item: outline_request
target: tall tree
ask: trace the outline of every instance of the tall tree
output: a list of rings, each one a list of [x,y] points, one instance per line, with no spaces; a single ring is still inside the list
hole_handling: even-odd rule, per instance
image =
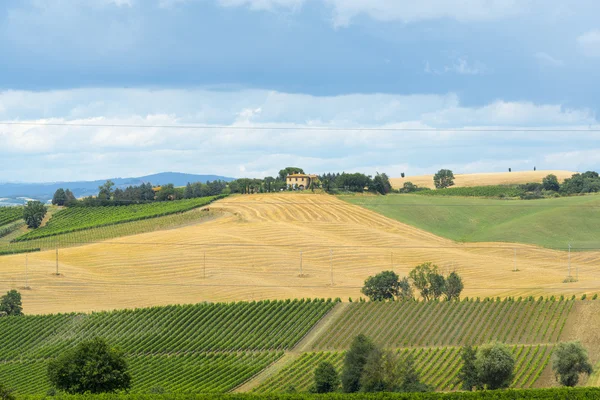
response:
[[[578,342],[571,342],[567,343],[560,343],[554,350],[552,356],[552,368],[555,374],[556,380],[562,385],[572,387],[576,386],[582,374],[590,375],[593,371],[593,368],[589,361],[588,354],[585,348]]]
[[[29,201],[24,208],[23,217],[28,227],[34,229],[40,227],[43,220],[46,215],[47,209],[45,205],[38,201]]]
[[[362,374],[368,358],[370,354],[376,347],[369,338],[362,334],[355,337],[350,348],[346,353],[344,360],[343,369],[341,377],[342,384],[342,388],[345,393],[354,393],[360,391],[360,382]]]
[[[556,176],[557,175],[550,174],[543,178],[542,184],[544,189],[550,191],[559,191],[560,189],[560,185]]]
[[[372,301],[377,301],[392,300],[399,294],[399,276],[392,271],[384,271],[376,275],[367,278],[361,291]]]
[[[461,349],[462,366],[459,372],[458,377],[462,385],[462,390],[469,391],[479,388],[478,374],[476,366],[476,350],[470,346],[466,346]]]
[[[452,171],[447,169],[440,169],[434,176],[433,181],[434,179],[434,184],[437,189],[441,189],[449,187],[454,185],[454,175]]]
[[[340,385],[340,379],[337,371],[334,365],[328,362],[321,362],[317,367],[314,372],[314,391],[317,393],[328,393],[337,391]]]
[[[194,190],[192,184],[189,182],[188,182],[185,188],[184,193],[184,197],[185,199],[189,199],[194,198]]]
[[[60,188],[55,191],[55,192],[53,196],[52,203],[54,205],[60,206],[64,206],[66,202],[66,194],[64,189]]]
[[[18,316],[23,315],[22,308],[22,303],[21,296],[19,292],[15,290],[11,290],[0,299],[0,312],[4,312],[9,316]]]
[[[77,200],[75,196],[71,190],[70,189],[66,189],[65,194],[65,205],[67,205],[68,206],[73,204]]]
[[[57,389],[64,391],[69,394],[81,394],[88,393],[92,394],[107,393],[113,393],[120,390],[128,390],[131,386],[131,376],[129,372],[127,363],[122,352],[109,346],[103,339],[97,338],[82,342],[73,349],[67,351],[57,358],[49,362],[48,369],[49,382]]]
[[[445,292],[446,300],[449,301],[455,300],[459,300],[463,289],[464,289],[464,285],[461,278],[458,273],[452,272],[447,276],[445,284]]]
[[[478,382],[485,388],[489,390],[504,389],[510,387],[514,377],[515,360],[513,355],[509,348],[502,344],[497,343],[479,347],[477,352],[475,365],[478,373]]]
[[[371,186],[371,190],[380,194],[385,195],[391,192],[392,188],[389,178],[386,173],[379,174],[378,172],[374,178],[373,178]]]
[[[112,196],[113,192],[113,188],[115,184],[111,180],[107,180],[103,185],[99,186],[99,188],[98,199],[103,200],[110,200]]]

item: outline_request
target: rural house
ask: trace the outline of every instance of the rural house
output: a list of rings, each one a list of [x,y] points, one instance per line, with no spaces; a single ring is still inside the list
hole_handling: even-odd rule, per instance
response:
[[[313,182],[318,179],[317,175],[299,174],[291,174],[287,176],[286,181],[287,186],[296,189],[302,190],[310,188],[312,183]]]

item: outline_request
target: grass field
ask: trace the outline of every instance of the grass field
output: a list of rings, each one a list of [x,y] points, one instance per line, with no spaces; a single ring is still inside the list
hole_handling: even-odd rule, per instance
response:
[[[580,252],[571,254],[572,276],[579,275],[579,282],[564,284],[569,262],[568,253],[519,244],[484,243],[475,245],[457,243],[328,195],[286,194],[235,196],[213,203],[209,209],[221,217],[175,229],[156,231],[112,239],[97,243],[60,249],[58,253],[59,276],[55,276],[57,257],[55,250],[0,257],[0,291],[24,287],[27,279],[31,290],[22,290],[25,311],[29,313],[46,313],[101,310],[208,301],[218,301],[330,297],[357,298],[366,277],[391,268],[403,276],[418,264],[430,261],[435,263],[445,272],[456,269],[464,278],[466,296],[538,296],[600,293],[600,272],[597,268],[600,252]]]
[[[433,197],[417,195],[389,195],[387,196],[342,196],[344,200],[359,205],[388,217],[446,238],[461,242],[500,242],[532,244],[557,249],[567,249],[570,242],[574,248],[600,248],[600,196],[596,195],[533,200],[509,200],[456,197]]]
[[[405,356],[409,354],[415,359],[416,369],[420,374],[423,382],[432,386],[438,391],[450,391],[458,389],[458,373],[461,366],[460,348],[452,347],[439,347],[435,348],[402,349],[397,351],[400,356]],[[293,363],[276,375],[257,388],[254,392],[259,393],[285,392],[291,388],[303,392],[308,391],[313,382],[314,371],[320,362],[326,361],[332,363],[341,373],[343,362],[344,352],[317,352],[315,353],[305,353]],[[512,388],[533,388],[548,364],[552,350],[552,346],[540,345],[522,345],[510,347],[516,361],[515,376]]]
[[[537,182],[541,183],[544,177],[550,174],[556,175],[560,183],[566,178],[570,178],[575,172],[558,170],[543,170],[541,171],[520,171],[496,173],[455,174],[455,187],[471,187],[476,186],[499,185],[521,184]],[[390,181],[393,187],[397,189],[402,188],[405,182],[411,182],[416,185],[422,187],[435,188],[433,181],[433,175],[421,175],[419,176],[407,176],[404,178],[391,178]]]

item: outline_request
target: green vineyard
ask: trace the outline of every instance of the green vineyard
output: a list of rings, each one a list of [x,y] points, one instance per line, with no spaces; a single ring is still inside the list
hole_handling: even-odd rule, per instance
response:
[[[207,197],[183,200],[159,202],[118,206],[72,207],[64,209],[54,214],[45,226],[29,232],[15,239],[15,241],[26,241],[107,226],[186,212],[206,205],[224,196]]]
[[[460,348],[456,347],[416,348],[398,350],[398,354],[402,356],[409,354],[414,357],[417,369],[421,375],[422,381],[432,386],[438,391],[450,391],[459,389],[458,374],[461,365]],[[344,354],[343,352],[317,352],[313,353],[306,353],[253,391],[260,393],[283,392],[293,390],[304,392],[308,391],[313,382],[314,370],[320,362],[327,361],[332,363],[341,372]],[[515,375],[512,387],[517,388],[529,388],[533,387],[550,360],[552,347],[543,345],[522,345],[511,347],[516,360]]]
[[[19,220],[23,218],[23,207],[0,207],[0,227],[10,224]]]
[[[0,360],[35,359],[52,357],[83,340],[96,337],[104,337],[112,346],[118,346],[129,355],[140,354],[166,354],[186,352],[194,352],[284,350],[292,347],[336,304],[332,301],[318,300],[269,301],[171,306],[88,314],[79,314],[13,317],[0,319],[0,335],[3,339],[3,344],[0,348]]]
[[[343,350],[348,348],[353,338],[359,334],[367,335],[380,345],[389,348],[477,345],[497,341],[509,344],[555,343],[559,340],[561,333],[574,302],[570,300],[539,300],[527,299],[521,301],[507,299],[503,301],[464,301],[456,303],[448,302],[370,302],[350,304],[347,310],[335,321],[326,335],[322,335],[313,345],[313,350]]]
[[[244,353],[208,353],[200,354],[196,353],[179,355],[137,356],[127,357],[133,384],[130,393],[147,393],[158,390],[163,390],[167,392],[200,393],[225,393],[235,388],[283,356],[282,352],[249,352]],[[51,387],[47,377],[47,360],[27,360],[25,361],[13,361],[0,364],[0,381],[20,395],[45,395]]]

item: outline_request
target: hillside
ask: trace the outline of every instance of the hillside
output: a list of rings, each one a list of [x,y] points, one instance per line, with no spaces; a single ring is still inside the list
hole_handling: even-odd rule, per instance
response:
[[[455,197],[436,197],[404,194],[383,196],[342,196],[341,198],[349,202],[379,213],[388,217],[458,242],[501,242],[530,244],[559,249],[566,249],[570,243],[575,248],[600,249],[600,220],[596,216],[600,206],[600,196],[594,195],[534,200],[509,200]]]
[[[541,183],[544,177],[550,174],[555,174],[560,182],[567,178],[570,178],[575,172],[556,170],[544,170],[542,171],[522,171],[495,173],[455,174],[455,187],[471,187],[476,186],[499,185],[520,184],[536,182]],[[390,182],[395,189],[402,188],[405,182],[411,182],[417,186],[435,189],[433,182],[433,174],[431,175],[407,176],[404,178],[391,178]]]
[[[31,290],[23,290],[25,312],[42,313],[104,310],[207,301],[219,301],[328,297],[358,298],[365,279],[379,271],[392,269],[403,276],[421,262],[434,262],[444,271],[457,270],[465,280],[465,296],[514,296],[600,293],[600,273],[597,268],[600,251],[573,253],[571,257],[572,276],[579,274],[579,282],[565,284],[569,262],[567,253],[525,245],[492,243],[460,244],[328,195],[286,193],[282,194],[235,196],[215,202],[209,207],[214,216],[209,220],[190,222],[187,226],[110,239],[76,247],[58,249],[58,267],[60,275],[56,276],[57,253],[54,249],[37,253],[5,256],[0,259],[0,291],[25,287],[26,277]],[[85,237],[92,230],[69,235]]]

